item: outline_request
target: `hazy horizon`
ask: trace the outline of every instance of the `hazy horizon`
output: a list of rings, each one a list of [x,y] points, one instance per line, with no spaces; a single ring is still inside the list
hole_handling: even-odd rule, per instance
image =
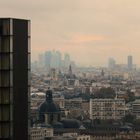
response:
[[[32,41],[31,49],[32,53],[32,60],[37,60],[39,54],[45,51],[54,49],[62,52],[71,54],[72,60],[76,60],[77,63],[83,65],[92,65],[98,66],[103,65],[107,65],[109,57],[113,57],[117,62],[125,64],[127,61],[127,56],[132,54],[134,64],[140,65],[140,28],[140,7],[139,9],[140,1],[138,0],[115,0],[117,1],[109,0],[69,0],[44,0],[36,1],[32,0],[28,1],[26,0],[22,1],[14,0],[10,1],[6,0],[0,0],[0,17],[12,17],[30,19],[32,24],[32,35],[31,33]]]
[[[61,59],[64,60],[64,58],[65,54],[69,54],[71,61],[74,61],[77,66],[87,66],[85,67],[92,66],[96,66],[94,67],[98,66],[97,67],[99,66],[108,67],[109,60],[110,58],[115,60],[116,64],[121,65],[127,65],[128,60],[128,56],[129,56],[131,55],[132,57],[132,61],[134,66],[135,64],[136,66],[135,59],[131,54],[127,55],[126,57],[125,55],[122,62],[121,60],[121,62],[116,59],[118,58],[116,58],[112,56],[111,56],[106,59],[104,64],[101,64],[93,65],[89,63],[88,65],[88,63],[84,64],[78,62],[72,57],[70,56],[74,56],[73,55],[67,52],[63,52],[58,50],[51,49],[53,50],[49,49],[51,50],[47,50],[43,52],[38,54],[38,56],[36,60],[32,60],[32,63],[36,61],[40,62],[39,61],[39,57],[40,55],[44,55],[45,58],[45,54],[47,51],[52,52],[54,51],[55,52],[59,51],[61,54]]]

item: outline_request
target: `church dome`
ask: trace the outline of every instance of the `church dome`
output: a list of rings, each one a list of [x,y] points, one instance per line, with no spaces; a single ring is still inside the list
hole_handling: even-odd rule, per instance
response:
[[[52,113],[58,113],[59,112],[59,108],[56,104],[52,102],[53,103],[47,103],[46,101],[42,103],[39,109],[39,113],[43,114]]]
[[[59,113],[60,111],[60,110],[59,106],[54,103],[52,97],[52,91],[50,90],[49,89],[46,93],[46,101],[45,101],[40,105],[39,110],[39,114],[55,113]]]
[[[82,124],[79,120],[73,119],[64,119],[60,122],[63,124],[64,128],[75,128],[79,129]]]
[[[58,129],[63,128],[63,124],[60,122],[55,122],[52,124],[53,128],[60,128]]]

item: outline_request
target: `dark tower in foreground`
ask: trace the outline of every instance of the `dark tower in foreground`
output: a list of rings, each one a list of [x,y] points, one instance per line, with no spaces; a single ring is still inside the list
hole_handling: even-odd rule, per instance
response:
[[[7,18],[0,18],[0,139],[3,140],[28,140],[29,138],[29,106],[30,98],[29,100],[30,94],[30,83],[29,79],[30,71],[30,21],[28,20],[17,19]]]

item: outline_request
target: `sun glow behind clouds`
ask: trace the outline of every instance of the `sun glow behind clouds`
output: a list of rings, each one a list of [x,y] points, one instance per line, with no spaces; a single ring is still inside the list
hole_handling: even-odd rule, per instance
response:
[[[79,43],[90,42],[97,41],[101,41],[105,39],[105,37],[103,36],[94,35],[90,35],[82,34],[84,35],[80,34],[82,35],[78,34],[80,35],[75,35],[74,37],[74,41],[73,42]]]

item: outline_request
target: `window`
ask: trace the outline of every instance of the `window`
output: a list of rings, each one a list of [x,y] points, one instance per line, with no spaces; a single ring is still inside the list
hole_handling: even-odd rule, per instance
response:
[[[10,35],[10,21],[8,20],[3,20],[3,24],[2,27],[3,25],[2,30],[2,35]]]
[[[1,48],[0,46],[0,52],[9,52],[10,50],[10,38],[7,36],[2,36],[4,37],[0,37],[0,44]]]
[[[0,74],[1,75],[0,80],[0,87],[9,87],[10,83],[10,77],[9,79],[10,74],[9,71],[1,71]]]
[[[0,101],[0,103],[3,104],[9,104],[10,102],[10,98],[9,89],[7,88],[2,88],[1,91],[0,98],[1,96]]]
[[[2,108],[2,120],[5,121],[9,121],[10,119],[10,110],[9,105],[3,105]]]
[[[1,137],[4,138],[8,138],[10,135],[10,130],[9,132],[10,128],[8,123],[2,123],[4,124],[0,124],[0,139]]]
[[[11,68],[9,66],[10,62],[10,58],[9,54],[5,54],[5,52],[3,55],[3,52],[0,56],[1,61],[0,62],[0,69],[4,69],[3,70]]]

